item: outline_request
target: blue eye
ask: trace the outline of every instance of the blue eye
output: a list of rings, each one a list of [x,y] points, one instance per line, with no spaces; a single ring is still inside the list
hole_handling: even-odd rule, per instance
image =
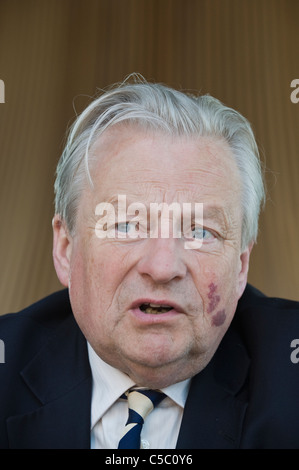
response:
[[[135,228],[134,224],[132,224],[129,222],[124,222],[120,223],[117,223],[116,226],[116,230],[119,232],[123,233],[127,233],[134,228]]]
[[[138,229],[139,225],[136,221],[131,222],[127,221],[128,222],[124,222],[116,223],[116,230],[118,233],[127,234],[131,234],[132,237],[136,234]]]
[[[196,226],[191,229],[192,237],[192,238],[197,239],[202,239],[204,240],[213,237],[212,233],[208,230],[204,228],[199,226]]]

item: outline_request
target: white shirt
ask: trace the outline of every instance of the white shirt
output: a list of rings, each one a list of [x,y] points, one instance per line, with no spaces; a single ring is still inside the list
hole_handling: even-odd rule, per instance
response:
[[[104,362],[95,352],[88,343],[88,352],[92,375],[91,429],[91,449],[117,449],[120,436],[127,420],[128,414],[128,406],[127,401],[118,398],[131,387],[136,385],[127,375]],[[168,396],[147,416],[141,434],[141,447],[149,449],[174,449],[176,445],[182,418],[184,407],[188,393],[190,384],[190,379],[183,381],[160,390]]]

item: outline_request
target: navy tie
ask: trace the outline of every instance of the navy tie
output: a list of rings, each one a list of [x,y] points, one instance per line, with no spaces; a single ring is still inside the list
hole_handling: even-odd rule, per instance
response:
[[[119,442],[118,449],[140,449],[140,436],[142,427],[145,419],[148,415],[166,396],[166,395],[159,391],[146,389],[132,389],[126,393],[126,395],[128,400],[129,414],[123,433]]]

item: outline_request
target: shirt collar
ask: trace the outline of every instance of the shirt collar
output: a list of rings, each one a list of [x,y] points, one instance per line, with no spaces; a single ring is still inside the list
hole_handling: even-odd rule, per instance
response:
[[[135,385],[128,375],[113,367],[105,362],[98,356],[89,343],[88,344],[88,349],[89,359],[93,380],[92,400],[91,419],[91,429],[96,423],[122,394]],[[161,389],[168,397],[181,407],[184,408],[188,393],[191,379],[187,379],[183,381]]]

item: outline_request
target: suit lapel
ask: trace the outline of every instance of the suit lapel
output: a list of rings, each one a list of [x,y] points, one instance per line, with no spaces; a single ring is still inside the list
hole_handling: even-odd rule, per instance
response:
[[[249,360],[246,350],[237,332],[231,326],[222,341],[217,351],[211,361],[205,369],[193,378],[184,411],[183,419],[178,439],[177,448],[227,449],[238,448],[245,414],[247,406],[247,397],[245,383],[248,374]]]
[[[72,316],[69,316],[53,334],[46,344],[21,373],[25,383],[37,400],[38,405],[32,407],[29,413],[15,416],[8,418],[7,425],[10,448],[88,448],[90,444],[90,414],[91,392],[91,376],[85,339]]]

